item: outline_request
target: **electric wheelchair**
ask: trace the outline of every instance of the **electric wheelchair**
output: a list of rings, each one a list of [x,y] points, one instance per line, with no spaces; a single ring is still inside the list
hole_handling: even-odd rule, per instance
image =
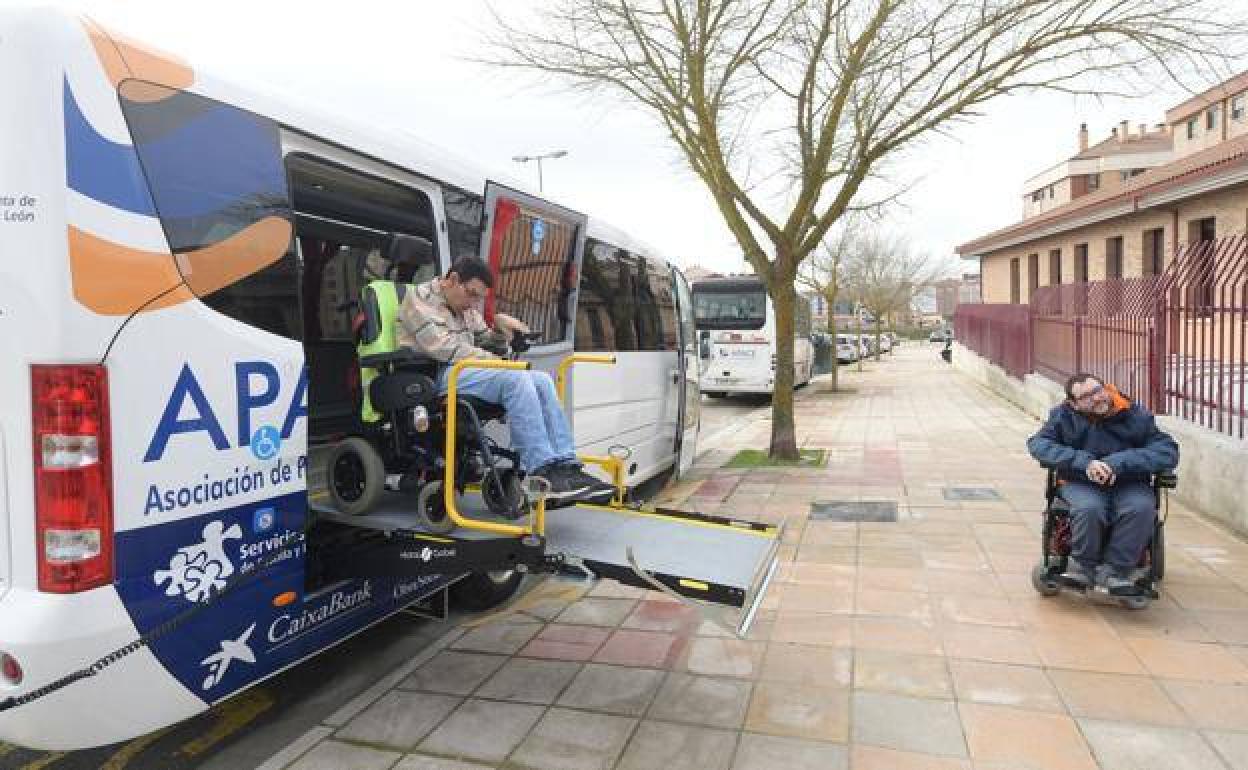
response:
[[[488,422],[506,422],[502,406],[467,395],[457,396],[454,479],[447,479],[446,436],[449,406],[436,387],[443,363],[398,345],[396,332],[400,304],[413,285],[397,280],[402,273],[435,264],[431,243],[421,237],[393,235],[386,251],[386,275],[365,285],[358,302],[352,302],[359,369],[359,419],[355,429],[329,452],[326,464],[328,490],[333,506],[342,513],[361,516],[376,508],[387,491],[413,495],[421,522],[432,533],[447,533],[455,527],[446,510],[444,484],[451,483],[459,495],[471,484],[478,484],[489,512],[506,519],[521,519],[530,512],[517,453],[496,443],[486,432]],[[512,353],[524,352],[535,335],[515,335],[511,342]],[[505,348],[490,350],[505,357]]]
[[[1135,591],[1127,595],[1111,595],[1104,588],[1097,586],[1086,588],[1063,580],[1062,575],[1067,569],[1072,548],[1073,526],[1071,507],[1061,494],[1061,483],[1055,468],[1046,466],[1045,506],[1041,546],[1041,561],[1032,570],[1031,577],[1033,586],[1037,592],[1046,597],[1055,596],[1064,590],[1082,593],[1103,593],[1107,597],[1131,609],[1144,609],[1152,599],[1158,598],[1157,585],[1164,577],[1165,563],[1164,527],[1168,509],[1168,491],[1177,487],[1177,475],[1172,472],[1154,473],[1149,480],[1154,493],[1154,507],[1156,514],[1153,535],[1141,555],[1135,574]]]

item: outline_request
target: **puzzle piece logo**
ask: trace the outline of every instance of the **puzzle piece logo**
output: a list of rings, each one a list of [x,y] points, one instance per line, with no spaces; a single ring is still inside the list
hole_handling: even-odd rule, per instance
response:
[[[168,570],[158,570],[152,577],[157,586],[164,586],[166,596],[182,596],[187,600],[194,603],[205,601],[225,587],[227,579],[235,573],[235,567],[224,550],[227,540],[242,539],[242,530],[236,523],[227,529],[221,521],[212,521],[202,529],[203,543],[180,548],[170,560]]]

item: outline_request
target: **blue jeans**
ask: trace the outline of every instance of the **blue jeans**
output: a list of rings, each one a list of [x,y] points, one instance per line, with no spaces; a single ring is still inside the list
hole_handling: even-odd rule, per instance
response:
[[[1060,495],[1070,504],[1072,517],[1072,557],[1083,566],[1091,568],[1103,563],[1121,572],[1135,568],[1154,531],[1156,513],[1154,492],[1148,483],[1141,481],[1123,481],[1109,487],[1081,481],[1068,481],[1060,487]]]
[[[572,432],[559,400],[553,380],[547,372],[531,370],[470,369],[462,372],[458,378],[458,393],[502,405],[507,414],[512,448],[518,451],[522,468],[528,473],[551,463],[577,462]],[[448,367],[440,373],[438,383],[441,395],[447,392]]]

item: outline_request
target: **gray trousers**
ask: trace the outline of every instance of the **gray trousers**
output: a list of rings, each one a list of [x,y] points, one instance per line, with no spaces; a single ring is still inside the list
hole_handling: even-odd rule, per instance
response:
[[[1067,481],[1060,488],[1060,495],[1070,504],[1072,517],[1072,557],[1085,567],[1091,568],[1104,563],[1122,572],[1135,568],[1154,531],[1156,512],[1154,493],[1150,485],[1142,481],[1126,481],[1107,487],[1084,481]]]

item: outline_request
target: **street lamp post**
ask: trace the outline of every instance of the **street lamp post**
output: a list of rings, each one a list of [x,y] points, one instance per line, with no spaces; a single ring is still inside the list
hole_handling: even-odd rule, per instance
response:
[[[546,159],[555,159],[564,157],[569,153],[565,150],[557,150],[547,153],[533,156],[521,155],[513,157],[513,161],[520,163],[526,163],[530,161],[536,161],[537,165],[539,180],[539,192],[543,192],[544,181],[543,176],[542,161]]]

